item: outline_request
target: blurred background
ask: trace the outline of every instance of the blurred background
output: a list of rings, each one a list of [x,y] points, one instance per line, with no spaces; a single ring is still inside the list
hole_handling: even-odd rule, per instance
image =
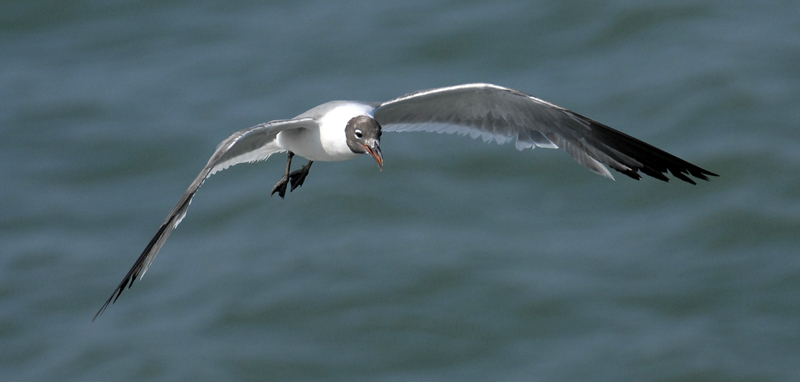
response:
[[[800,3],[788,1],[444,1],[28,1],[0,2],[0,342],[1,381],[263,381],[791,381],[800,376],[800,220]],[[382,102],[411,91],[470,82],[489,82],[518,89],[617,128],[722,176],[696,186],[647,178],[637,182],[617,173],[617,182],[596,176],[559,150],[517,150],[464,137],[421,133],[384,134],[384,171],[368,156],[347,162],[315,164],[304,186],[282,199],[268,194],[286,166],[283,153],[263,163],[239,165],[210,178],[148,272],[95,322],[91,321],[221,140],[235,131],[267,121],[292,117],[334,98]]]

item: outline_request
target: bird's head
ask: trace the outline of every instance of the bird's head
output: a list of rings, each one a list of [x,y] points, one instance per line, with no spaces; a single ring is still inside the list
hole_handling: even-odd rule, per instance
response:
[[[346,126],[345,130],[348,146],[352,152],[360,154],[368,154],[376,160],[382,171],[383,158],[380,146],[381,128],[380,124],[373,118],[363,115],[357,116],[349,120]]]

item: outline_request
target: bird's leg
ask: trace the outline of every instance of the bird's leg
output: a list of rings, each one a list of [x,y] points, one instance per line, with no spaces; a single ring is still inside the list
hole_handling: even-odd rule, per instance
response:
[[[289,175],[291,183],[291,187],[290,191],[295,191],[293,190],[302,185],[305,179],[308,174],[313,161],[309,161],[306,165],[301,167],[301,169],[295,171],[290,174]]]
[[[284,198],[286,192],[287,184],[289,183],[292,158],[295,154],[289,150],[288,155],[287,167],[283,176],[279,181],[273,188],[271,192],[271,196],[278,191],[280,197]]]

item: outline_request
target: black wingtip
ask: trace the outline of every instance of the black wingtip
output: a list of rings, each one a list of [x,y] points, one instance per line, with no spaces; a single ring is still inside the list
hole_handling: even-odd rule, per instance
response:
[[[109,305],[114,303],[116,301],[115,296],[119,297],[118,292],[116,289],[94,316],[91,321],[94,322],[98,317],[102,315],[102,314]]]
[[[708,177],[706,176],[712,176],[717,177],[721,176],[717,174],[706,170],[698,168],[699,169],[688,169],[689,173],[693,176],[700,179],[707,181],[709,181]]]
[[[697,183],[689,176],[708,181],[708,176],[719,176],[640,140],[601,123],[567,110],[567,114],[591,127],[591,134],[584,138],[589,140],[590,144],[608,156],[628,167],[634,172],[640,171],[644,174],[668,183],[670,179],[666,174],[671,174],[678,179],[694,185]],[[623,169],[614,166],[614,169],[638,180],[639,179]]]
[[[696,182],[682,173],[683,172],[672,172],[672,175],[679,179],[689,183],[693,185],[696,185]]]
[[[665,182],[669,182],[669,178],[662,172],[651,168],[647,166],[645,166],[640,169],[643,173],[654,178],[661,180]]]
[[[123,290],[132,286],[135,277],[128,279],[128,274],[114,291],[112,294],[94,316],[91,322],[93,322],[105,311],[107,307],[116,302],[116,301],[121,295]]]
[[[92,320],[93,321],[101,315],[107,307],[116,302],[126,288],[130,289],[143,270],[146,270],[145,264],[150,253],[164,233],[169,225],[173,224],[174,217],[163,223],[155,235],[148,244],[133,266],[128,272],[117,287],[112,294],[95,315]]]

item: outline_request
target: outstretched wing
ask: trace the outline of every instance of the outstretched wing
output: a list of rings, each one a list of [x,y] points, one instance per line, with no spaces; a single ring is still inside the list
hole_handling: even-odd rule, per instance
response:
[[[109,305],[117,300],[125,288],[130,288],[133,284],[137,277],[142,278],[165,241],[185,216],[193,197],[206,178],[219,171],[236,164],[265,160],[273,153],[285,151],[278,143],[276,139],[278,133],[284,130],[316,126],[316,122],[310,118],[301,119],[280,120],[262,124],[235,133],[220,143],[205,167],[194,180],[153,237],[135,263],[109,298],[95,315],[93,320],[100,316]]]
[[[383,127],[384,131],[420,131],[468,134],[473,138],[482,137],[484,141],[495,141],[501,144],[516,139],[516,149],[540,147],[563,149],[581,164],[594,172],[612,179],[613,177],[604,164],[637,180],[641,178],[638,171],[664,181],[668,181],[667,171],[679,179],[696,184],[688,175],[708,181],[707,175],[718,176],[644,142],[583,116],[519,91],[490,84],[467,84],[414,92],[380,104],[374,111],[374,117]]]

